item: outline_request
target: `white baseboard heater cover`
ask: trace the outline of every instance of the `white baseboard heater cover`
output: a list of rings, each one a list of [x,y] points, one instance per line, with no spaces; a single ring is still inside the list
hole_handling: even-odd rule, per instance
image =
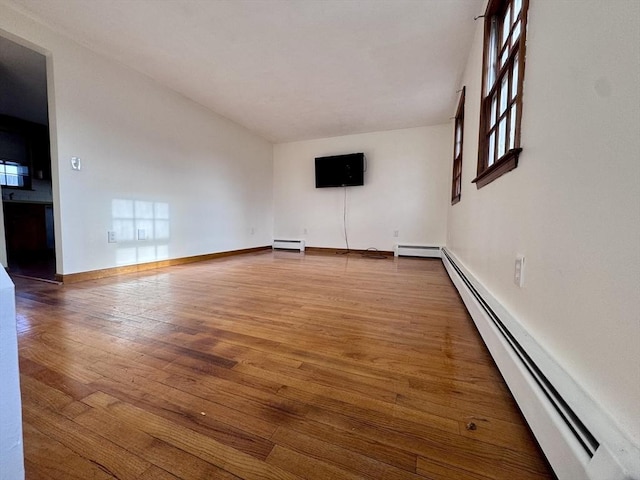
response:
[[[445,247],[442,251],[442,261],[509,388],[559,480],[640,480],[640,449],[621,432],[612,420],[575,381],[522,327],[517,321]]]
[[[394,257],[402,256],[423,257],[428,257],[441,258],[441,247],[437,246],[408,245],[407,245],[396,244],[394,248]]]
[[[272,248],[274,249],[297,250],[301,252],[305,251],[305,240],[296,240],[274,239]]]

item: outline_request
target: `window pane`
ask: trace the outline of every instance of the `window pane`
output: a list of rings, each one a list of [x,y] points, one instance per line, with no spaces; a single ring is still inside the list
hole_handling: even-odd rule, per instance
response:
[[[505,15],[502,24],[502,37],[501,46],[504,46],[508,38],[509,33],[511,25],[511,16],[510,18],[511,11],[511,7],[510,7],[506,9]]]
[[[491,112],[488,124],[488,130],[490,129],[496,124],[497,120],[496,114],[497,104],[497,94],[494,94],[491,104]]]
[[[492,21],[490,33],[489,44],[489,51],[487,71],[486,94],[490,91],[494,84],[496,80],[496,73],[497,51],[497,30],[496,21],[495,17]]]
[[[495,158],[494,159],[495,153],[495,133],[494,131],[489,138],[488,152],[487,167],[493,165]]]
[[[497,157],[500,158],[505,153],[506,149],[506,117],[500,121],[498,132],[498,148]]]
[[[514,19],[517,17],[520,12],[522,4],[522,0],[515,0],[513,4],[514,6],[514,16],[513,14]]]
[[[510,48],[506,47],[501,56],[500,61],[500,68],[502,68],[506,62],[507,59],[509,54],[509,49]]]
[[[519,38],[520,34],[520,29],[521,23],[519,20],[514,27],[512,36],[511,43],[512,46],[516,44]]]
[[[499,112],[501,116],[504,113],[507,107],[508,93],[508,75],[505,75],[501,83],[500,90],[500,107]]]
[[[0,185],[15,187],[24,187],[24,181],[25,177],[28,177],[29,171],[29,167],[12,162],[0,160]]]
[[[516,97],[518,90],[518,82],[519,68],[517,55],[514,60],[513,69],[511,88],[512,90],[511,99],[514,99]]]
[[[510,120],[509,143],[509,150],[515,147],[516,120],[517,107],[514,103],[511,109],[510,116]]]

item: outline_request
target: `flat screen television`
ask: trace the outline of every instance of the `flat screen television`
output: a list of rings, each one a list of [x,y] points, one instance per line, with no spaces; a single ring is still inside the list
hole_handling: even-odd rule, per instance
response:
[[[342,155],[319,157],[315,158],[315,170],[316,188],[355,186],[360,186],[364,184],[365,157],[363,153],[355,153]]]

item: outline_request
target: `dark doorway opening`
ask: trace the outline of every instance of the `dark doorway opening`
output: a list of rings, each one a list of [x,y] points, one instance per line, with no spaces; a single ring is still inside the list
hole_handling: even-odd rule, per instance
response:
[[[53,189],[52,184],[45,56],[5,38],[0,36],[0,83],[3,87],[3,93],[0,97],[0,186],[2,193],[2,202],[8,270],[10,274],[54,281],[56,272],[54,229]]]

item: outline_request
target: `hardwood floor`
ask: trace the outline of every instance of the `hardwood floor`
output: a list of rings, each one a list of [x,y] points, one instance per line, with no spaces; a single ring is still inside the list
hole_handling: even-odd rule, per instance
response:
[[[289,252],[265,252],[62,286],[16,278],[26,469],[28,479],[363,479],[547,479],[553,477],[439,260],[401,259],[372,260],[355,255],[300,254]]]

